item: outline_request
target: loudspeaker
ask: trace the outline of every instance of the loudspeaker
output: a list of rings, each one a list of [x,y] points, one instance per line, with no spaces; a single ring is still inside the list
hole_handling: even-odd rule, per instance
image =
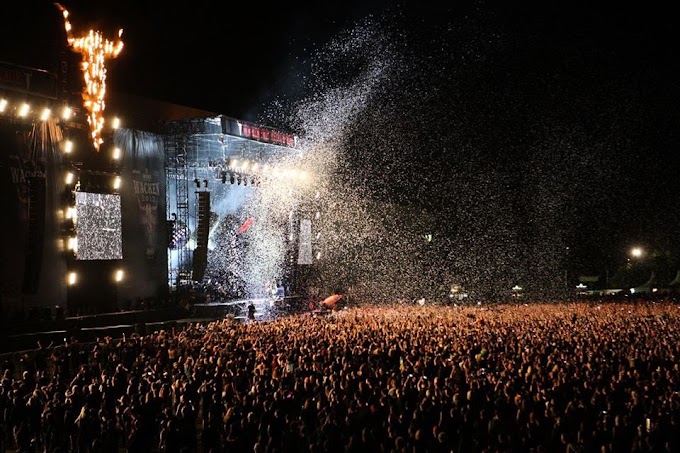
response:
[[[201,248],[203,247],[207,248],[210,225],[210,192],[206,191],[197,192],[198,197],[197,202],[197,230],[196,247]]]
[[[28,205],[27,236],[25,253],[26,253],[22,291],[27,294],[35,294],[39,287],[44,245],[46,192],[46,185],[45,178],[41,177],[31,177],[26,179],[28,180]]]
[[[207,191],[197,192],[197,224],[196,247],[194,251],[192,263],[193,267],[192,272],[192,280],[197,281],[202,281],[207,267],[207,250],[210,225],[210,192]]]

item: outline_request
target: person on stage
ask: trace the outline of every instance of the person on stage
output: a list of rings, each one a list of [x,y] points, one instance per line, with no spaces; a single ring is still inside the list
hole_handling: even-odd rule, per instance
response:
[[[251,301],[248,306],[248,320],[254,321],[255,319],[255,313],[256,309],[254,303]]]

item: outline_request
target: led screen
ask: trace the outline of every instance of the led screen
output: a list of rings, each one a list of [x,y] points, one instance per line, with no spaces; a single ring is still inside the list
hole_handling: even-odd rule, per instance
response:
[[[122,259],[121,208],[120,194],[111,194],[80,192],[76,192],[76,211],[77,219],[76,226],[77,244],[76,259],[81,260],[113,260]]]

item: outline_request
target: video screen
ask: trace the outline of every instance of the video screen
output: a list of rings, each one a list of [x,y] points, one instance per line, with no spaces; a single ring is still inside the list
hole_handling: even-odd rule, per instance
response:
[[[77,220],[76,225],[77,245],[76,260],[117,260],[123,258],[122,252],[121,200],[119,194],[112,194],[81,192],[76,192],[76,210]]]

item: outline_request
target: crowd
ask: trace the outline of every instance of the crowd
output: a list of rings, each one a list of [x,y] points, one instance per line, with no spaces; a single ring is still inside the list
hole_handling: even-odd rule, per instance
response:
[[[361,307],[337,311],[326,317],[294,315],[267,322],[238,323],[227,320],[116,340],[109,338],[87,345],[75,341],[37,350],[30,361],[4,363],[0,392],[0,451],[55,452],[396,452],[680,452],[680,306],[668,303],[621,304],[567,303],[484,307],[402,306]]]

